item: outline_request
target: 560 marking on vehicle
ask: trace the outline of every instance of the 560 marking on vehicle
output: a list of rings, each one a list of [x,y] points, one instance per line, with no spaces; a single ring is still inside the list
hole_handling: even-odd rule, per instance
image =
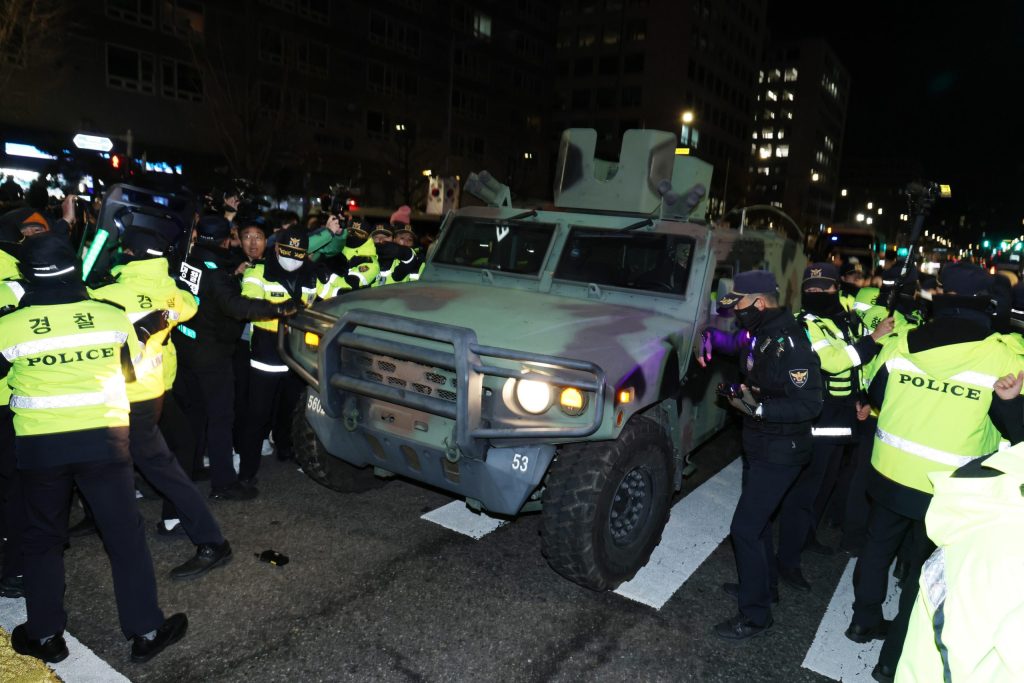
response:
[[[311,393],[308,397],[307,402],[307,410],[313,411],[320,415],[325,416],[326,414],[317,395]]]

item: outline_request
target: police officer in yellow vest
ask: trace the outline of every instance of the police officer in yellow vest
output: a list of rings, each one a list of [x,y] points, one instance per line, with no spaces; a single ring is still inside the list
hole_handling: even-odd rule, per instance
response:
[[[1024,356],[991,329],[993,279],[982,268],[968,264],[951,264],[939,276],[944,294],[933,298],[934,319],[923,326],[887,337],[875,364],[876,370],[869,388],[871,403],[879,409],[868,490],[873,500],[868,525],[867,542],[859,558],[854,577],[855,597],[853,619],[845,635],[856,643],[885,638],[873,676],[878,680],[892,680],[901,652],[910,612],[915,600],[921,566],[935,547],[923,532],[923,523],[933,492],[930,473],[950,471],[997,449],[1001,434],[990,417],[993,385],[999,377],[1024,369]],[[881,607],[886,595],[888,569],[900,545],[909,531],[905,558],[910,569],[901,594],[899,613],[890,626],[883,621]]]
[[[799,317],[820,363],[824,398],[822,410],[811,429],[812,445],[811,459],[785,497],[779,514],[780,530],[778,557],[780,579],[798,590],[809,591],[811,586],[801,572],[801,553],[805,548],[824,554],[831,554],[832,550],[818,543],[815,533],[826,503],[837,476],[845,447],[856,442],[858,379],[861,366],[872,359],[880,349],[877,341],[892,330],[892,319],[887,318],[869,335],[855,337],[848,313],[843,308],[837,285],[839,278],[838,269],[830,263],[812,263],[804,271],[802,289],[802,310]]]
[[[0,596],[11,598],[23,597],[23,566],[21,550],[21,534],[24,527],[24,514],[20,483],[16,466],[13,415],[8,405],[11,393],[6,376],[0,378],[0,507],[0,537],[4,538],[2,565],[0,573]],[[15,281],[0,282],[0,317],[13,312],[17,307],[24,293],[23,283]]]
[[[322,292],[324,298],[329,298],[346,291],[374,286],[380,271],[376,245],[359,220],[355,220],[349,226],[346,233],[345,246],[336,261],[340,266],[335,265],[337,272],[327,283]]]
[[[1018,445],[972,461],[953,472],[936,472],[929,476],[935,491],[925,519],[929,537],[938,547],[923,566],[918,594],[896,675],[897,683],[929,683],[933,681],[974,681],[988,683],[1009,683],[1024,680],[1024,584],[1021,580],[1021,570],[1024,565],[1024,545],[1016,541],[1024,537],[1024,446],[1021,442],[1021,392],[1024,374],[1009,375],[996,382],[996,394],[1002,399],[992,405],[1002,404],[1017,433],[1008,435]]]
[[[228,562],[232,552],[204,498],[170,450],[158,426],[166,390],[163,363],[163,353],[173,327],[192,318],[198,310],[193,295],[178,288],[169,274],[169,264],[164,254],[170,245],[163,235],[150,228],[130,227],[122,237],[122,253],[126,263],[116,271],[116,282],[89,292],[94,299],[111,303],[124,309],[143,343],[142,358],[136,365],[136,381],[127,385],[130,404],[130,449],[134,463],[142,475],[164,498],[162,520],[157,526],[166,528],[166,520],[179,520],[197,549],[195,556],[171,572],[171,578],[192,579]]]
[[[261,460],[261,445],[273,421],[277,459],[291,459],[292,445],[290,422],[304,385],[301,379],[284,364],[277,350],[278,320],[253,321],[246,420],[243,426],[240,448],[239,480],[246,486],[254,484]],[[330,275],[324,268],[306,258],[308,246],[308,234],[298,226],[279,233],[269,258],[244,271],[242,286],[242,295],[276,304],[292,303],[300,308],[312,304]],[[272,418],[275,406],[279,407],[276,420]]]
[[[134,379],[133,361],[141,352],[134,328],[121,309],[89,299],[80,279],[74,252],[66,238],[48,234],[27,241],[21,251],[22,270],[29,283],[18,310],[0,319],[0,353],[7,367],[16,436],[16,453],[25,497],[26,525],[23,537],[27,621],[12,632],[12,645],[17,652],[56,663],[69,655],[63,636],[67,618],[63,608],[64,580],[63,549],[66,542],[71,490],[76,484],[92,508],[111,561],[115,595],[122,631],[132,641],[132,661],[146,661],[186,634],[187,617],[180,613],[166,619],[158,606],[153,564],[145,541],[143,520],[137,506],[129,444],[129,404],[125,382]]]
[[[425,265],[423,257],[415,248],[416,236],[411,227],[405,224],[399,224],[396,228],[392,242],[378,246],[378,255],[381,269],[376,285],[382,285],[417,281]]]

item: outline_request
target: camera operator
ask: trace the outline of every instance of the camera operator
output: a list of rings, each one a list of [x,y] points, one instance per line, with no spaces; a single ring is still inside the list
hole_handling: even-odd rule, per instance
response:
[[[738,614],[714,626],[717,636],[738,641],[763,634],[772,626],[771,603],[777,601],[777,570],[773,546],[771,517],[806,463],[810,460],[812,447],[811,426],[822,408],[821,367],[801,326],[787,309],[779,307],[777,283],[773,274],[759,269],[737,274],[732,292],[719,300],[720,309],[733,309],[738,325],[751,335],[743,367],[747,375],[745,384],[719,387],[720,392],[743,417],[742,443],[745,457],[741,495],[730,527],[740,583],[723,585],[723,591],[738,598]],[[705,350],[710,338],[705,334]]]

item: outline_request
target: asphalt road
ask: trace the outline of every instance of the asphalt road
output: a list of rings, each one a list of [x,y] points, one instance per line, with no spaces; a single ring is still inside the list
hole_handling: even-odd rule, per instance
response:
[[[431,681],[454,680],[550,681],[828,681],[801,665],[849,557],[805,555],[804,571],[814,587],[809,595],[782,587],[782,601],[775,611],[775,627],[769,635],[736,645],[713,636],[711,626],[734,613],[735,602],[719,590],[722,582],[735,580],[733,554],[727,541],[720,544],[659,611],[613,593],[595,593],[564,580],[547,566],[539,551],[538,515],[525,516],[477,540],[421,519],[421,515],[453,501],[448,495],[400,480],[364,494],[339,494],[310,481],[295,465],[267,457],[260,473],[261,496],[250,503],[214,503],[214,509],[234,549],[234,562],[192,583],[173,582],[166,573],[193,552],[188,540],[159,538],[154,531],[160,504],[152,499],[139,502],[147,522],[163,610],[188,612],[190,628],[186,638],[146,665],[133,665],[118,628],[108,563],[98,537],[75,539],[66,554],[68,631],[131,681]],[[684,484],[683,497],[737,457],[737,432],[730,428],[706,446],[694,458],[700,470]],[[277,567],[258,561],[254,555],[270,548],[290,557],[288,565]],[[835,532],[826,532],[823,540],[836,544]]]

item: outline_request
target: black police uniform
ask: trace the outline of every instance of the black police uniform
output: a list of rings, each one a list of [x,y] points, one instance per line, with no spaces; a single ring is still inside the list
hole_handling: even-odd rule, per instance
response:
[[[226,250],[196,242],[186,262],[193,269],[187,273],[199,275],[198,289],[199,311],[187,324],[178,325],[172,333],[179,360],[179,373],[173,389],[176,398],[190,419],[196,439],[198,460],[204,450],[209,454],[211,469],[211,488],[214,495],[238,488],[238,479],[232,464],[233,391],[234,387],[232,359],[236,341],[241,335],[245,320],[274,318],[282,315],[282,307],[271,303],[242,296],[239,278],[233,272],[237,265]],[[187,278],[182,278],[187,286],[196,286]],[[215,237],[211,241],[215,243],[224,237]]]
[[[742,439],[744,456],[742,491],[731,525],[731,532],[739,580],[739,612],[754,626],[765,626],[771,623],[771,598],[777,584],[777,569],[773,547],[771,518],[811,455],[811,427],[822,406],[820,366],[803,329],[787,309],[765,309],[762,320],[755,330],[746,364],[747,372],[746,383],[762,401],[762,417],[743,417]]]

